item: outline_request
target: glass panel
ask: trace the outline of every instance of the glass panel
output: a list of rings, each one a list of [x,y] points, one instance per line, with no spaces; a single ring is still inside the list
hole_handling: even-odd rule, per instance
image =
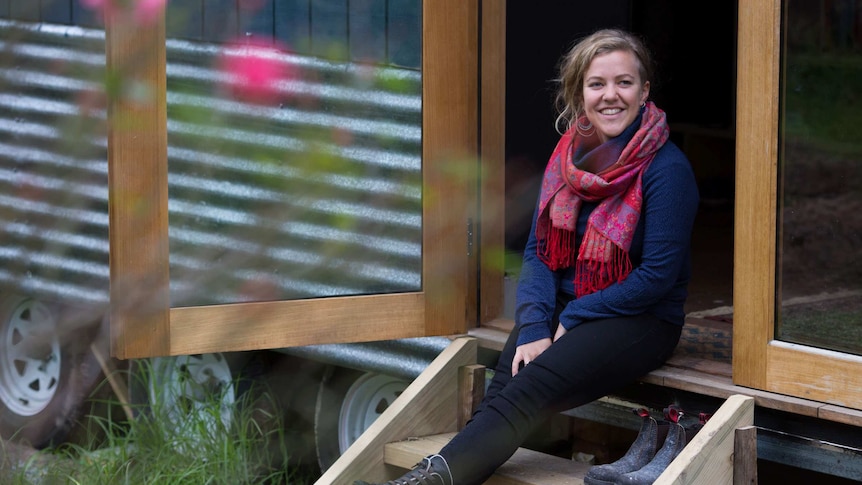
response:
[[[173,307],[241,302],[413,291],[421,290],[422,185],[421,172],[421,70],[390,59],[384,36],[390,34],[381,18],[405,18],[418,23],[420,0],[350,2],[329,0],[318,2],[222,2],[218,16],[208,9],[201,15],[177,10],[194,8],[199,2],[172,2],[168,18],[203,22],[202,28],[169,24],[168,55],[168,160],[171,297]],[[411,45],[417,60],[421,53],[421,29],[412,29]],[[236,32],[225,27],[224,18],[238,18]],[[297,18],[274,17],[276,12],[296,12]],[[210,21],[222,22],[218,28],[207,26]],[[411,57],[399,51],[399,59]]]
[[[783,111],[781,115],[779,290],[780,305],[776,336],[782,340],[862,355],[862,259],[859,252],[862,247],[862,48],[862,31],[858,22],[862,9],[862,2],[855,0],[829,2],[827,8],[816,2],[792,0],[786,3],[783,102]]]
[[[105,54],[103,32],[49,22],[71,20],[71,11],[44,9],[45,23],[21,22],[40,18],[38,4],[16,2],[14,8],[0,14],[0,45],[0,308],[4,322],[11,321],[9,303],[21,297],[34,298],[55,310],[62,306],[64,311],[56,312],[57,322],[75,331],[82,325],[100,321],[108,302],[109,278],[108,204],[104,80]]]

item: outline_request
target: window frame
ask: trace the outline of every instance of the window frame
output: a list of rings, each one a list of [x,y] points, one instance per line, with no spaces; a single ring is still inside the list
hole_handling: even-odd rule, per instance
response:
[[[777,288],[778,174],[780,100],[783,8],[781,0],[757,0],[739,3],[738,24],[738,75],[736,133],[736,186],[734,242],[734,272],[733,383],[743,386],[828,403],[818,413],[829,412],[830,404],[862,410],[862,357],[776,340],[775,333]]]
[[[422,149],[423,207],[422,290],[414,292],[174,308],[170,307],[169,284],[165,20],[143,27],[119,11],[106,21],[106,59],[109,72],[121,74],[125,83],[136,82],[151,87],[152,96],[145,101],[109,96],[108,137],[112,355],[120,359],[288,347],[311,344],[353,342],[465,333],[468,326],[469,279],[467,221],[475,218],[478,139],[478,0],[424,0],[422,9],[423,135]]]

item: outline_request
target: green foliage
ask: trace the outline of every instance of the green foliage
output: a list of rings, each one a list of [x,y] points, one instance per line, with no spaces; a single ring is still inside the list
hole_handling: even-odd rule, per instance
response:
[[[848,297],[786,306],[781,308],[781,322],[778,330],[782,340],[860,355],[862,355],[862,328],[859,324],[862,319],[862,303],[858,294]]]
[[[835,54],[789,56],[788,62],[786,86],[785,123],[785,129],[788,136],[801,137],[822,144],[858,147],[859,122],[862,121],[862,63],[857,55]]]
[[[137,484],[272,484],[299,483],[288,465],[287,441],[276,402],[261,384],[256,383],[232,406],[230,423],[225,424],[222,418],[224,403],[218,394],[211,395],[203,407],[194,407],[195,412],[184,415],[182,425],[177,427],[175,410],[161,409],[162,400],[157,394],[148,405],[135,406],[135,418],[129,422],[122,413],[107,412],[87,416],[92,428],[86,445],[69,443],[40,451],[15,476],[13,484],[45,483],[94,485]],[[113,400],[102,401],[94,399],[94,404],[107,405],[108,409],[120,409],[119,403]],[[144,375],[152,371],[145,368]]]

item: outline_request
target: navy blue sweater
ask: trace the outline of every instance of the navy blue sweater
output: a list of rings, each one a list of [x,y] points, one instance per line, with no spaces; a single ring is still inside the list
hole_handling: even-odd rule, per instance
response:
[[[690,237],[699,202],[699,196],[695,178],[688,159],[676,145],[668,141],[658,152],[643,176],[643,208],[629,254],[633,269],[624,281],[613,284],[603,290],[571,300],[560,315],[560,323],[568,330],[588,320],[647,313],[674,324],[684,325],[684,307],[691,270],[690,261]],[[516,296],[515,319],[520,330],[518,345],[553,336],[552,321],[558,290],[574,296],[572,268],[553,271],[537,257],[536,218],[534,213],[531,231],[525,250]],[[588,217],[597,204],[583,203],[578,217],[576,241],[578,246],[586,228]]]

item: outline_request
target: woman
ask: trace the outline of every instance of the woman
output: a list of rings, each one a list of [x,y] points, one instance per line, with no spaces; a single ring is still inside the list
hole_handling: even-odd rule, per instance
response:
[[[535,426],[562,410],[580,406],[614,392],[661,365],[670,357],[680,337],[690,271],[690,237],[699,199],[695,179],[687,157],[668,139],[669,131],[664,112],[649,101],[651,57],[642,43],[632,34],[618,30],[601,30],[583,39],[566,54],[561,63],[557,104],[566,130],[547,164],[519,279],[515,315],[516,325],[504,349],[485,397],[469,423],[438,454],[426,458],[411,471],[388,484],[481,485],[519,447]]]

